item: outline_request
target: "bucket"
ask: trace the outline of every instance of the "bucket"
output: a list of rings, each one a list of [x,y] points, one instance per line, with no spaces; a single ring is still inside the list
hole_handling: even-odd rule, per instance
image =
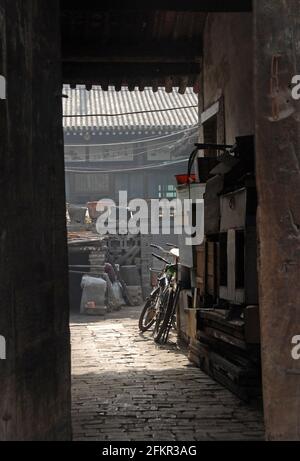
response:
[[[87,205],[89,216],[91,220],[95,220],[100,216],[100,212],[99,212],[96,210],[98,202],[96,201],[92,201],[94,202],[88,202]]]
[[[86,212],[87,208],[83,206],[73,205],[70,204],[68,207],[68,211],[70,219],[72,224],[78,223],[79,224],[84,224],[85,222]]]

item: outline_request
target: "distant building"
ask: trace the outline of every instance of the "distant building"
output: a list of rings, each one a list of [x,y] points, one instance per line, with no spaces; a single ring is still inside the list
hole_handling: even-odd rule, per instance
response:
[[[176,196],[174,175],[187,172],[187,159],[198,137],[198,96],[189,87],[183,95],[175,90],[169,93],[160,87],[156,93],[147,87],[143,92],[138,90],[130,91],[126,88],[116,91],[111,86],[106,92],[99,87],[94,87],[88,92],[84,86],[78,86],[74,89],[64,85],[63,92],[65,96],[63,100],[66,177],[66,191],[67,201],[73,203],[82,203],[107,197],[116,199],[119,190],[127,190],[129,198],[158,198],[163,197],[172,198]]]

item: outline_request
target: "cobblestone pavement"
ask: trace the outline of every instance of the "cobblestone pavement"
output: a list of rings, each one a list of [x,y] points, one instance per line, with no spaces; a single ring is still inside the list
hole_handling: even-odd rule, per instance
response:
[[[72,356],[73,432],[74,440],[125,441],[191,441],[214,440],[263,440],[263,426],[261,412],[242,403],[228,391],[208,377],[200,370],[190,365],[185,355],[176,348],[175,342],[163,348],[154,344],[150,333],[140,335],[137,326],[138,308],[126,308],[105,318],[72,316],[71,321],[72,345]]]

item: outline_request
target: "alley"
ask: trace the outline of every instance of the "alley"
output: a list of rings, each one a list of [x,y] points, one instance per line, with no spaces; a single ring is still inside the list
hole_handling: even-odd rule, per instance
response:
[[[127,308],[104,318],[99,318],[75,316],[71,317],[72,356],[73,440],[91,440],[108,441],[125,440],[166,441],[239,440],[263,440],[263,426],[261,412],[242,403],[230,393],[197,369],[190,365],[185,355],[176,348],[175,342],[164,348],[156,346],[153,342],[151,333],[141,336],[137,328],[138,308]]]

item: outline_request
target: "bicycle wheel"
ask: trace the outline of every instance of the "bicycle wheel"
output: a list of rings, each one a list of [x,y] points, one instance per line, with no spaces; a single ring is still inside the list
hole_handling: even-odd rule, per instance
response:
[[[165,338],[166,326],[168,325],[168,321],[172,315],[173,307],[174,292],[170,289],[169,288],[168,295],[168,296],[165,303],[164,308],[161,312],[161,314],[156,326],[154,333],[154,341],[157,343],[163,344],[166,342],[167,338]]]
[[[164,292],[161,295],[159,302],[158,309],[156,315],[155,324],[153,332],[154,339],[155,339],[160,328],[160,326],[164,318],[166,310],[168,305],[170,293],[171,293],[170,288],[165,288]]]
[[[149,330],[153,325],[155,321],[156,307],[156,305],[159,293],[159,290],[156,290],[155,292],[150,295],[145,304],[139,318],[139,328],[141,332],[145,332]]]
[[[178,286],[175,292],[171,291],[169,296],[168,303],[165,313],[161,322],[154,338],[155,342],[162,344],[166,344],[172,324],[175,313],[176,308],[179,298],[180,289]]]

